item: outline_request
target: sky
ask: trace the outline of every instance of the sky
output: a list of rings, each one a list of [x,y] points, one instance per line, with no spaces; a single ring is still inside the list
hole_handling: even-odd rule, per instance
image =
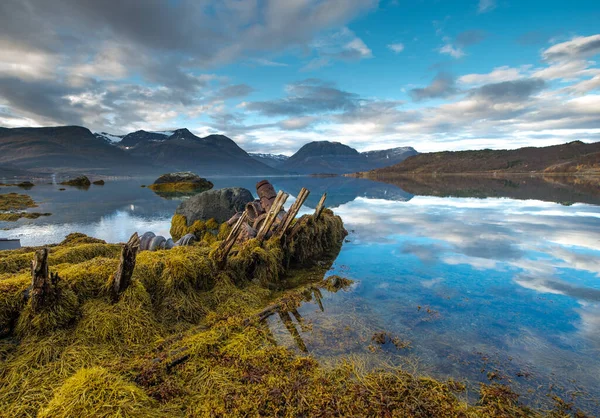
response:
[[[245,151],[292,154],[305,143],[318,140],[338,141],[364,151],[411,145],[420,152],[489,148],[498,149],[552,145],[577,140],[588,142],[600,141],[600,47],[600,2],[596,0],[551,1],[547,0],[153,0],[1,0],[0,5],[0,127],[82,125],[93,131],[122,135],[136,130],[166,130],[185,127],[200,136],[218,132],[233,138]]]

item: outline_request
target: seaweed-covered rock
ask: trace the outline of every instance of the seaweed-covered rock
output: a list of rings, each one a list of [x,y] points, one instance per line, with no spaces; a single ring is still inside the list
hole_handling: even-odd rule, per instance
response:
[[[83,175],[60,183],[62,185],[72,186],[79,187],[89,187],[91,184],[91,182],[87,176]]]
[[[213,187],[212,183],[206,179],[199,176],[191,172],[179,172],[175,173],[162,174],[153,184],[149,186],[153,191],[162,192],[189,192],[193,191],[195,192],[209,190]]]
[[[247,203],[253,201],[253,197],[250,191],[244,188],[223,188],[225,189],[212,190],[196,195],[180,204],[175,213],[185,217],[188,226],[192,225],[196,220],[205,221],[212,219],[219,223],[225,222],[238,212],[243,211]]]
[[[101,186],[105,185],[105,181],[101,179],[99,180],[97,180],[92,183],[95,185],[103,185]]]

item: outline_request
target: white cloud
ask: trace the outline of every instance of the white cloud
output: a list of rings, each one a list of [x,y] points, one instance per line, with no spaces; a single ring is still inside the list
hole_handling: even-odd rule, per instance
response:
[[[559,43],[543,51],[542,55],[544,59],[551,61],[578,59],[589,57],[600,54],[600,34],[584,37],[577,37],[565,42]]]
[[[388,44],[387,47],[396,54],[402,52],[405,48],[404,44],[400,43],[395,43],[391,44]]]
[[[478,85],[496,83],[520,79],[524,76],[524,72],[529,66],[518,68],[512,68],[508,66],[496,67],[492,72],[484,74],[470,74],[464,75],[458,78],[459,83],[466,85]]]
[[[438,51],[442,54],[449,55],[453,57],[454,58],[460,58],[466,55],[464,51],[459,47],[455,47],[451,44],[449,43],[438,49]]]
[[[479,0],[478,9],[478,13],[486,13],[491,11],[497,7],[496,0]]]

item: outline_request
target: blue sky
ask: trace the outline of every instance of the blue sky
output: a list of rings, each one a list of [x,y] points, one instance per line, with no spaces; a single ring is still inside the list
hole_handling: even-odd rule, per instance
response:
[[[362,151],[410,145],[421,151],[542,146],[575,140],[600,141],[600,18],[600,4],[596,1],[528,1],[496,0],[449,1],[353,0],[185,0],[159,1],[109,0],[101,2],[22,0],[4,0],[0,5],[0,127],[82,124],[92,130],[120,134],[140,129],[157,130],[186,127],[199,135],[219,132],[230,136],[248,151],[291,154],[302,145],[313,140],[341,141]]]

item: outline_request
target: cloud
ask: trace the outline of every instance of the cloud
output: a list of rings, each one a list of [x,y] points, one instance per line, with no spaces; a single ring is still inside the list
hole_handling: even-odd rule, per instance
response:
[[[448,55],[458,59],[466,55],[466,53],[459,47],[454,47],[452,44],[448,43],[438,49],[438,51],[442,54]]]
[[[215,100],[225,100],[240,97],[246,96],[254,91],[254,89],[246,84],[238,84],[236,85],[231,85],[223,87],[218,90],[212,95]]]
[[[542,90],[546,85],[544,81],[540,79],[533,78],[531,79],[522,79],[484,85],[474,90],[470,94],[470,96],[479,99],[487,100],[495,103],[502,102],[518,102],[526,100],[534,94]]]
[[[505,66],[495,68],[492,72],[485,74],[470,74],[464,75],[458,78],[458,83],[469,85],[477,85],[495,83],[515,80],[523,77],[523,68],[513,68]]]
[[[333,32],[314,41],[311,45],[311,47],[318,57],[312,59],[302,70],[309,71],[330,65],[337,60],[349,62],[372,58],[373,56],[371,49],[358,37],[349,28],[342,28],[341,30]]]
[[[397,54],[403,51],[405,48],[404,44],[400,43],[394,43],[392,44],[388,44],[387,47],[392,51]]]
[[[409,91],[411,96],[414,101],[420,101],[428,99],[447,97],[454,94],[458,91],[455,85],[454,77],[447,73],[440,72],[428,86],[423,88],[415,88]]]
[[[579,59],[591,57],[600,53],[600,34],[584,37],[575,37],[568,41],[556,44],[542,52],[542,56],[545,60],[552,61]]]
[[[299,116],[325,112],[348,110],[353,108],[357,105],[358,95],[337,89],[334,84],[315,79],[307,79],[302,81],[288,85],[286,89],[287,96],[281,99],[267,101],[251,102],[244,103],[243,106],[246,110],[260,113],[266,116]]]
[[[478,7],[478,13],[486,13],[491,11],[495,9],[497,6],[496,0],[479,0]]]
[[[457,44],[462,47],[466,47],[480,43],[487,38],[487,34],[485,31],[479,30],[469,30],[462,32],[457,35],[456,40]]]

